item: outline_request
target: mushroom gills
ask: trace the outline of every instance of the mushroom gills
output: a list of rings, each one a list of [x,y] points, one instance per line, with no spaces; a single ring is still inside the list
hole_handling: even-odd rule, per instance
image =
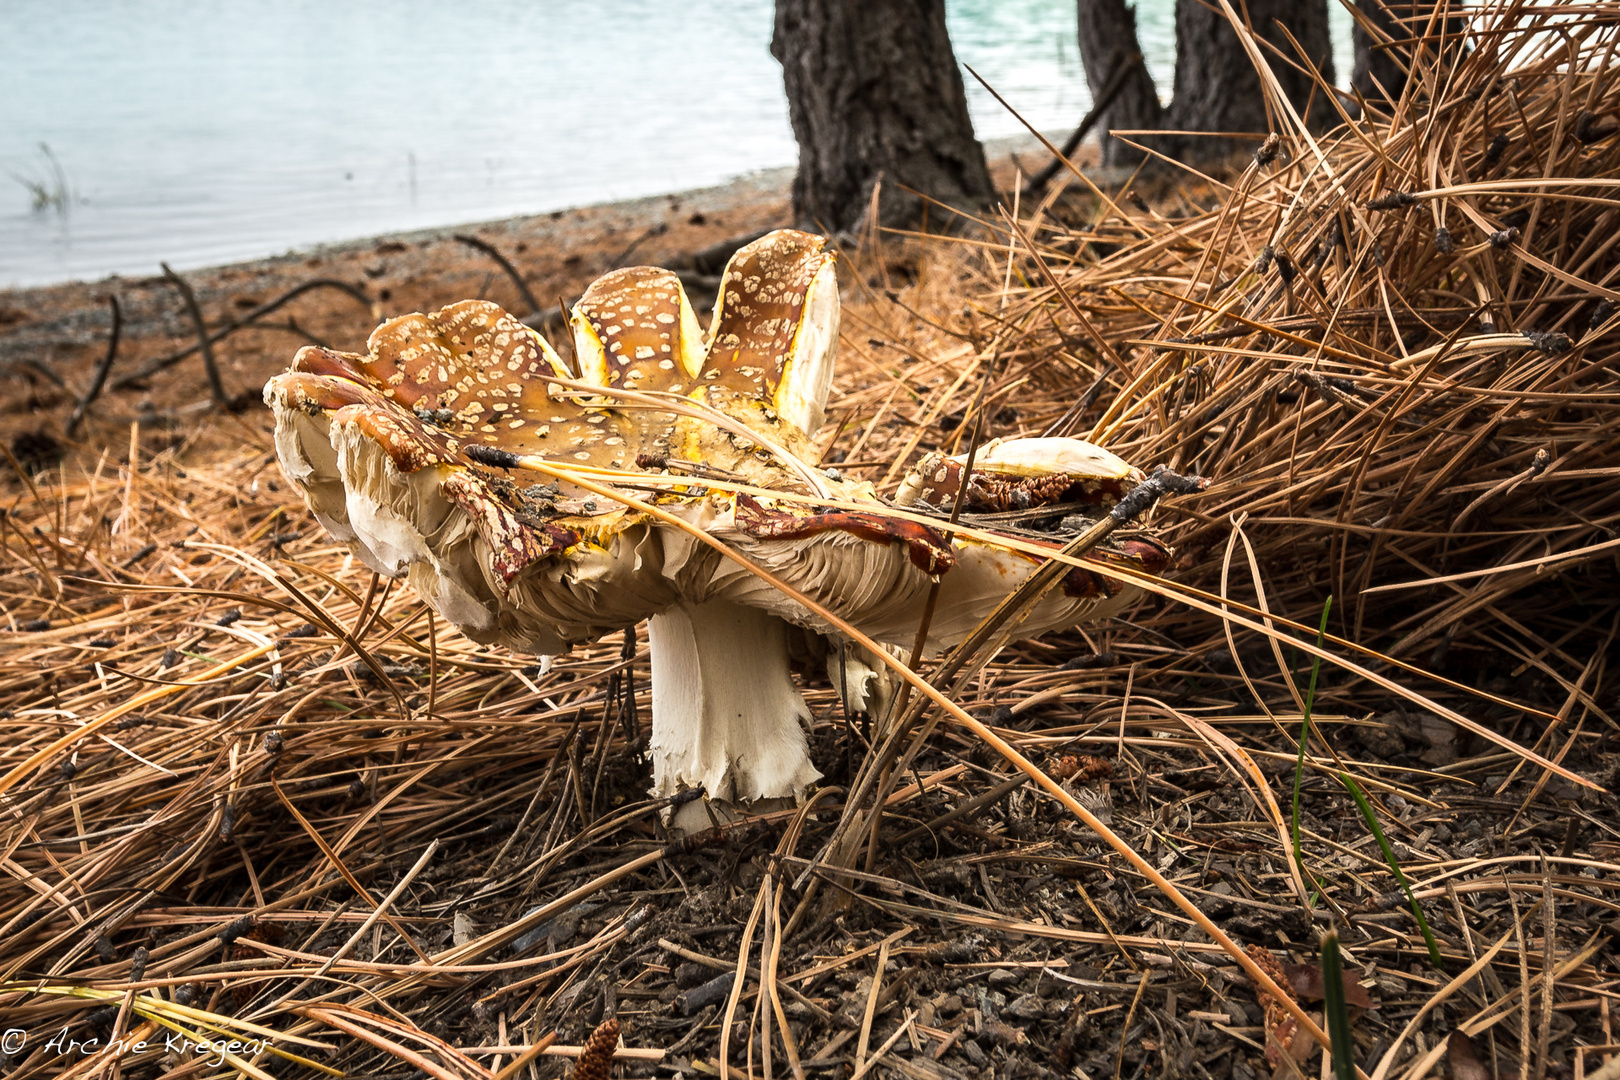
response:
[[[741,801],[782,798],[801,799],[806,789],[822,775],[811,764],[803,724],[810,712],[790,678],[786,623],[761,610],[721,600],[674,605],[649,619],[653,724],[649,747],[654,766],[654,796],[667,798],[686,788],[702,787],[710,799]]]
[[[886,733],[889,715],[901,682],[893,670],[864,645],[838,637],[827,638],[828,648],[825,663],[827,676],[841,699],[847,714],[869,716],[880,733]],[[879,645],[890,655],[904,662],[908,652],[900,646]]]
[[[353,423],[335,423],[329,431],[337,471],[345,493],[344,518],[351,550],[372,570],[389,577],[405,577],[439,614],[471,634],[492,629],[496,623],[485,598],[468,590],[471,577],[463,568],[447,566],[444,559],[457,545],[444,543],[438,534],[456,524],[452,506],[441,495],[439,470],[424,469],[414,473],[401,472],[382,449]],[[306,451],[315,445],[305,442]]]

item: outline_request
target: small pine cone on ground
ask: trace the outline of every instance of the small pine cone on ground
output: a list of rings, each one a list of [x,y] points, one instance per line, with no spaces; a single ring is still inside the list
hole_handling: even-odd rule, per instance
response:
[[[618,1044],[621,1029],[619,1019],[610,1017],[600,1024],[586,1042],[580,1057],[571,1075],[571,1080],[609,1080],[613,1056]]]
[[[1296,1021],[1283,1007],[1272,994],[1257,987],[1257,998],[1264,1009],[1266,1029],[1269,1037],[1266,1042],[1266,1059],[1270,1065],[1279,1065],[1283,1052],[1292,1053],[1298,1026]],[[1293,996],[1293,990],[1283,968],[1268,949],[1250,943],[1245,949],[1246,954],[1287,993]]]

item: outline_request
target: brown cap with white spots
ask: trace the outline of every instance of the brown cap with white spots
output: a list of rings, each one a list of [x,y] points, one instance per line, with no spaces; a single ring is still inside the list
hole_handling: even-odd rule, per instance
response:
[[[391,448],[427,443],[453,454],[468,443],[602,467],[630,468],[635,458],[628,441],[634,427],[626,416],[550,396],[548,379],[569,374],[546,340],[491,302],[463,301],[430,314],[411,314],[384,322],[370,337],[366,356],[307,346],[296,356],[292,371],[357,384],[385,400],[367,399],[390,416],[375,425],[400,434],[383,444]],[[394,463],[405,472],[438,462],[437,458],[402,455]]]
[[[572,320],[582,379],[603,386],[681,393],[696,375],[703,361],[702,332],[677,276],[669,271],[650,267],[634,267],[611,272],[593,283],[575,307]]]
[[[792,230],[777,230],[737,251],[725,269],[713,321],[709,351],[702,375],[704,382],[772,402],[784,381],[813,284],[832,266],[836,255],[826,249],[826,238]]]

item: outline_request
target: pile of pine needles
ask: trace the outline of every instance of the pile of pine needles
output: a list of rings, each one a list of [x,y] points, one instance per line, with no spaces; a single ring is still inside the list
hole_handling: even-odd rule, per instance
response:
[[[1090,438],[1143,465],[1164,464],[1213,479],[1206,493],[1179,503],[1167,535],[1179,547],[1178,581],[1216,595],[1230,591],[1313,625],[1327,595],[1337,598],[1330,629],[1387,655],[1478,675],[1526,665],[1553,678],[1566,712],[1587,710],[1620,616],[1620,484],[1620,93],[1612,63],[1620,6],[1608,3],[1558,8],[1504,2],[1473,10],[1464,38],[1436,26],[1423,40],[1404,99],[1313,140],[1274,102],[1279,132],[1229,185],[1182,173],[1175,185],[1213,194],[1209,209],[1172,197],[1161,214],[1128,191],[1075,201],[1058,193],[1005,227],[1006,245],[991,253],[989,305],[967,331],[996,370],[991,399],[1045,399],[1046,412],[1025,406],[1020,426]],[[1210,616],[1181,608],[1154,625],[1174,641],[1211,647]]]
[[[1570,9],[1499,5],[1471,17],[1465,41],[1423,27],[1404,99],[1313,140],[1274,99],[1279,135],[1235,178],[1148,203],[1071,184],[972,241],[934,242],[916,263],[863,252],[829,432],[839,467],[891,483],[920,450],[1002,434],[1078,433],[1138,462],[1206,475],[1211,487],[1161,508],[1156,524],[1180,552],[1175,574],[1127,618],[980,656],[951,694],[960,718],[920,704],[908,731],[867,730],[840,717],[830,687],[810,682],[814,754],[830,783],[808,806],[672,843],[645,795],[646,653],[633,629],[549,665],[470,644],[323,534],[279,478],[264,416],[220,417],[210,437],[167,444],[135,423],[127,447],[14,481],[0,525],[6,648],[0,655],[0,1008],[11,1075],[557,1075],[603,1016],[623,1022],[620,1070],[751,1077],[1108,1074],[1252,1075],[1308,1056],[1326,987],[1314,964],[1318,933],[1335,926],[1353,978],[1353,1055],[1375,1077],[1418,1077],[1447,1055],[1454,1074],[1591,1072],[1614,1050],[1615,801],[1591,782],[1613,769],[1617,498],[1620,89],[1612,76],[1620,3]],[[1032,763],[1020,773],[986,750],[984,725]]]

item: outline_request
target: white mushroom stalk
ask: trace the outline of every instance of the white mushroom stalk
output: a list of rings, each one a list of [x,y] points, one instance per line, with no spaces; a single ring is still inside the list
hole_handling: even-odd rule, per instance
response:
[[[910,646],[930,586],[941,584],[927,646],[936,651],[960,640],[1063,539],[1045,531],[998,543],[1007,511],[1051,519],[1105,507],[1139,481],[1142,474],[1106,452],[1074,440],[1015,440],[983,448],[970,478],[960,460],[930,454],[901,486],[899,514],[867,485],[831,478],[816,468],[812,436],[822,423],[837,336],[838,304],[833,258],[819,237],[782,230],[741,249],[727,266],[710,331],[704,336],[675,275],[652,267],[614,271],[591,286],[572,313],[578,381],[544,340],[490,303],[472,302],[388,321],[372,335],[366,357],[310,347],[266,387],[281,465],[322,524],[377,573],[406,578],[435,610],[475,640],[548,656],[646,619],[651,651],[653,792],[663,796],[694,786],[727,801],[799,798],[816,779],[802,724],[809,714],[787,666],[790,624],[841,639],[840,621],[885,646]],[[1123,610],[1137,592],[1105,572],[1110,561],[1153,574],[1168,561],[1164,548],[1142,536],[1112,544],[1087,566],[1073,568],[1025,619],[1030,634]],[[882,710],[887,690],[877,658],[835,647],[828,671],[851,709]],[[946,529],[939,513],[965,481],[969,512],[991,515],[969,532]],[[644,502],[629,499],[633,476],[663,488]],[[755,567],[796,590],[803,603],[760,576]]]
[[[789,673],[788,623],[762,610],[723,599],[699,603],[680,602],[649,619],[653,720],[650,745],[655,793],[668,794],[692,785],[697,777],[712,797],[750,802],[798,796],[821,776],[810,761],[803,723],[810,714]]]

